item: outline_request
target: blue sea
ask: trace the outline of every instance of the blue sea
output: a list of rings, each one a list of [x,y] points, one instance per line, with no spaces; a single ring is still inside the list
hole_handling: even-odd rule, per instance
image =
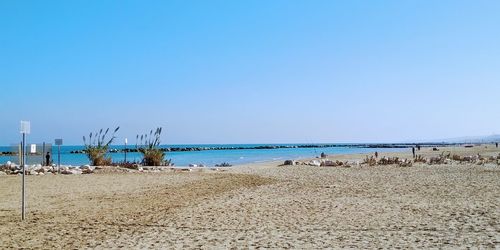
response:
[[[289,159],[311,158],[318,156],[323,152],[330,155],[337,154],[346,154],[359,153],[370,154],[376,151],[381,152],[391,152],[407,150],[399,148],[365,148],[342,146],[338,147],[316,148],[289,148],[267,149],[208,150],[202,151],[166,152],[166,159],[171,159],[175,166],[187,166],[190,164],[202,164],[206,166],[213,166],[225,162],[233,165],[237,165],[270,161],[283,161]],[[71,154],[70,151],[83,150],[84,146],[61,146],[61,164],[77,166],[90,163],[85,154]],[[161,147],[226,147],[245,147],[268,146],[282,145],[287,146],[297,146],[300,144],[239,144],[209,145],[206,144],[202,145],[164,145]],[[127,161],[141,161],[141,153],[129,152],[127,155]],[[125,154],[121,152],[119,153],[108,153],[112,158],[113,162],[119,162],[124,160]],[[18,156],[6,156],[0,156],[0,164],[10,161],[18,163]],[[42,159],[41,156],[28,156],[27,161],[28,164],[34,164],[41,163]],[[52,155],[54,163],[57,163],[57,146],[52,147]],[[10,151],[14,151],[13,147],[5,146],[0,148],[0,152]],[[109,148],[116,149],[124,149],[125,145],[114,145]]]

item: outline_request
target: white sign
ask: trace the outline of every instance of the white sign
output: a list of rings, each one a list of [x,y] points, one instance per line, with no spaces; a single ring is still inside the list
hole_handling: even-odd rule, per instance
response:
[[[30,147],[30,153],[35,154],[37,152],[36,149],[36,144],[31,144]]]
[[[21,121],[20,132],[20,133],[25,134],[30,134],[30,122],[28,121]]]

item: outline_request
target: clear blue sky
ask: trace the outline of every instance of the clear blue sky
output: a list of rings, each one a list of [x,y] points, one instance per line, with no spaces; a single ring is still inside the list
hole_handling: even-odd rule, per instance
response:
[[[31,120],[31,141],[50,141],[61,136],[67,144],[82,144],[81,137],[96,129],[121,125],[120,138],[132,138],[157,126],[164,127],[164,143],[275,143],[298,142],[377,142],[419,140],[500,133],[500,1],[332,1],[255,0],[251,1],[0,1],[0,144],[5,145],[19,140],[19,120]]]

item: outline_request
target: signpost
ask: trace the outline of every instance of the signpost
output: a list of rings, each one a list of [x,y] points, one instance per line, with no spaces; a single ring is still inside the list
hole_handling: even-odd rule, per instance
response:
[[[20,153],[22,154],[21,160],[22,170],[22,219],[24,222],[25,218],[26,196],[25,189],[25,182],[26,168],[25,170],[26,162],[26,135],[31,133],[30,132],[30,122],[28,121],[21,121],[20,126],[20,132],[22,135],[22,145],[21,147],[22,149]],[[35,151],[36,149],[36,144],[35,146]]]
[[[125,147],[124,152],[125,156],[124,159],[124,163],[128,162],[127,161],[127,146],[128,140],[129,139],[125,138]]]
[[[63,146],[63,139],[55,139],[55,145],[59,146],[58,147],[58,173],[60,173],[60,148],[62,144]]]

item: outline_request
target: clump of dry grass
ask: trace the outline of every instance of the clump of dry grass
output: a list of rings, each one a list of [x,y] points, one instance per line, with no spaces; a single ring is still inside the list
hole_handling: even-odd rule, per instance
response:
[[[399,167],[411,167],[413,166],[413,162],[411,160],[405,159],[403,160],[401,160],[398,164]]]
[[[156,131],[151,130],[148,138],[148,134],[140,135],[140,144],[136,144],[136,148],[137,148],[139,152],[143,154],[143,159],[142,164],[146,166],[157,166],[170,165],[170,161],[165,161],[165,152],[160,148],[162,128],[160,127],[155,130]],[[139,135],[137,135],[136,139],[139,140]]]
[[[363,164],[368,164],[369,166],[373,166],[377,165],[377,161],[375,157],[371,156],[365,156],[367,157],[363,160]]]
[[[322,161],[320,166],[325,167],[351,167],[351,166],[348,161],[343,162],[338,160],[334,161],[326,160],[327,161]]]
[[[460,162],[471,163],[477,160],[478,158],[471,156],[467,156],[453,155],[452,158],[452,160]]]
[[[386,165],[397,165],[401,167],[411,167],[414,163],[410,160],[406,159],[402,159],[398,157],[383,157],[379,160],[377,162],[377,159],[372,156],[365,156],[367,157],[363,160],[362,164],[366,164],[370,166],[381,165],[381,166]]]
[[[427,163],[427,159],[421,155],[416,155],[416,156],[413,160],[414,163]]]
[[[390,165],[399,164],[401,160],[397,157],[382,157],[378,162],[377,164],[380,165]]]
[[[104,132],[102,128],[97,132],[89,134],[89,139],[88,144],[85,136],[83,136],[83,139],[85,147],[84,151],[89,159],[92,165],[97,166],[104,166],[111,165],[112,162],[111,157],[107,157],[106,155],[108,151],[109,145],[114,141],[116,132],[118,131],[120,127],[118,127],[112,132],[111,138],[107,139],[108,132],[110,131],[108,127]]]
[[[446,164],[448,160],[450,160],[451,153],[447,153],[447,154],[444,152],[439,155],[440,156],[432,157],[430,158],[428,164],[431,165],[435,165]]]

